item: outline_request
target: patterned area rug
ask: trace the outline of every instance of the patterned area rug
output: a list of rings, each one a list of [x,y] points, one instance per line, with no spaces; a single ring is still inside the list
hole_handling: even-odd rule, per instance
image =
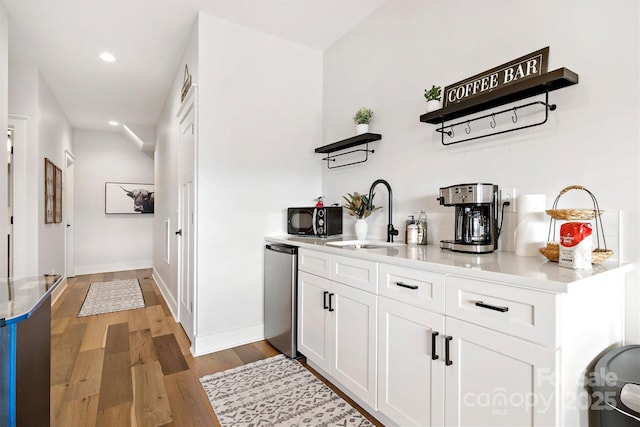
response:
[[[90,287],[80,311],[77,317],[82,317],[92,315],[141,308],[145,307],[143,295],[139,283],[137,279],[129,279],[116,281],[93,283]]]
[[[200,378],[202,384],[220,422],[223,427],[283,426],[290,427],[325,426],[372,426],[373,424],[300,364],[281,354],[264,360]]]

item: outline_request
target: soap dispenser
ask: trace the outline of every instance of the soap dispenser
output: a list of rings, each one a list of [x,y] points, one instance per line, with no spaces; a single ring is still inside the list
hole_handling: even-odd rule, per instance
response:
[[[409,216],[410,219],[407,224],[406,231],[406,235],[405,242],[410,245],[414,245],[418,243],[418,227],[416,223],[415,219],[413,215]]]

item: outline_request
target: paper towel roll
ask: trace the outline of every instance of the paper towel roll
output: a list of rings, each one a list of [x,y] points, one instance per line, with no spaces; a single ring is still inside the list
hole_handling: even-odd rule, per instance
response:
[[[515,254],[519,256],[535,256],[539,254],[538,249],[546,245],[548,231],[545,210],[546,196],[543,194],[525,194],[517,196],[516,207],[516,225],[514,233],[514,242]]]

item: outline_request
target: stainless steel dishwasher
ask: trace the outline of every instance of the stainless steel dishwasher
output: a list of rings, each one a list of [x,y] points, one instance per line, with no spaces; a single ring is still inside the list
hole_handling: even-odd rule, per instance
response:
[[[297,259],[298,247],[279,244],[267,244],[265,248],[264,269],[264,331],[265,339],[273,346],[281,352],[291,358],[297,358]]]

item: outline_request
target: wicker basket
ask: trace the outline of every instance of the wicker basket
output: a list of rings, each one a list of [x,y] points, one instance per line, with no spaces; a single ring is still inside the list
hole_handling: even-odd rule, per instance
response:
[[[540,248],[538,251],[550,261],[558,262],[560,249],[559,244],[553,241],[552,236],[556,237],[556,224],[557,220],[565,221],[582,220],[590,220],[595,219],[595,231],[597,246],[592,252],[592,264],[597,264],[604,261],[613,255],[613,250],[607,249],[602,226],[601,214],[605,212],[599,208],[598,203],[594,195],[583,186],[573,185],[567,187],[560,191],[553,204],[553,208],[545,212],[551,217],[549,229],[548,240],[546,247]],[[558,202],[561,196],[571,190],[581,190],[587,192],[591,198],[593,203],[593,208],[589,209],[557,209]],[[602,239],[603,247],[600,247],[600,239]]]
[[[548,242],[546,247],[539,248],[539,252],[546,257],[549,261],[558,262],[559,260],[559,244],[554,242]],[[613,255],[613,250],[597,248],[592,251],[592,264],[596,264],[600,263],[604,261]]]
[[[545,212],[554,219],[559,220],[589,220],[594,219],[596,215],[600,215],[605,212],[603,210],[585,209],[550,209]]]

